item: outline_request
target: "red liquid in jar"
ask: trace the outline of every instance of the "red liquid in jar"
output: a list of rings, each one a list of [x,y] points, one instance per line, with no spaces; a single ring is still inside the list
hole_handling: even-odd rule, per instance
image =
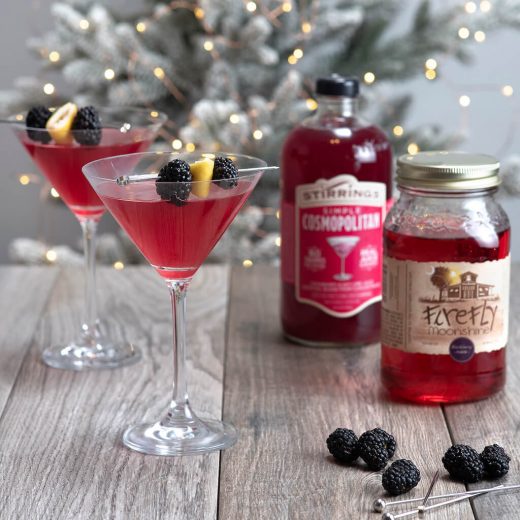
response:
[[[505,363],[506,349],[477,353],[467,363],[459,363],[447,355],[433,355],[405,352],[398,349],[382,345],[381,364],[381,374],[383,383],[391,398],[407,400],[424,403],[449,403],[482,399],[500,390],[505,384]],[[499,233],[498,247],[483,248],[474,238],[437,239],[416,237],[385,230],[384,237],[385,255],[400,260],[408,260],[422,262],[482,262],[503,259],[509,255],[510,231],[507,229]]]
[[[284,332],[289,338],[305,343],[327,345],[360,345],[378,342],[380,338],[380,319],[381,307],[379,302],[371,304],[352,317],[336,317],[314,306],[298,301],[296,297],[295,278],[296,247],[295,242],[295,191],[297,186],[314,182],[322,178],[328,179],[343,174],[353,175],[360,181],[382,182],[386,187],[386,197],[391,197],[391,173],[392,153],[385,134],[376,126],[362,126],[356,118],[336,118],[323,122],[328,128],[315,128],[302,125],[291,132],[285,144],[282,159],[282,210],[281,215],[282,243],[281,250],[282,272],[282,323]],[[371,154],[371,161],[365,161],[362,156],[364,150]]]

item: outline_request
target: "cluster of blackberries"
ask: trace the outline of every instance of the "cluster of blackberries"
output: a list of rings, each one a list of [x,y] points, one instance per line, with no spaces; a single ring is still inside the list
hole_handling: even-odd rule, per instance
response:
[[[337,428],[327,439],[327,447],[334,458],[343,463],[353,463],[360,457],[370,469],[377,471],[385,468],[390,458],[392,458],[396,450],[396,441],[392,435],[380,428],[367,431],[358,438],[352,430],[344,428]],[[420,480],[420,472],[411,460],[401,459],[392,463],[385,471],[382,476],[382,483],[385,490],[394,495],[404,493],[417,486]]]
[[[502,447],[497,444],[490,445],[485,447],[481,454],[471,447],[463,444],[456,444],[449,448],[443,456],[442,461],[444,466],[454,480],[460,481],[464,483],[474,483],[479,481],[486,477],[492,479],[500,478],[508,473],[510,458]]]

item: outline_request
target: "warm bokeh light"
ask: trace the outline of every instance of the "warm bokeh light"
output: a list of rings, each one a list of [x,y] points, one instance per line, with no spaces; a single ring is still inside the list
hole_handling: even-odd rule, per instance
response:
[[[296,48],[293,52],[293,54],[297,59],[301,59],[303,56],[303,50],[300,48]]]
[[[179,139],[174,139],[171,144],[173,149],[175,150],[179,150],[182,148],[183,144],[181,140]]]
[[[165,73],[163,69],[160,67],[155,67],[153,73],[154,71],[154,75],[159,79],[163,79],[165,77]]]
[[[58,62],[60,59],[60,53],[56,51],[51,51],[48,57],[50,62],[54,63]]]
[[[107,68],[104,72],[104,76],[106,80],[113,80],[115,76],[115,72],[113,69],[109,68]]]
[[[263,137],[263,132],[260,130],[258,129],[253,132],[253,138],[256,140],[261,140]]]
[[[484,31],[483,31],[480,30],[475,32],[474,37],[475,41],[476,41],[479,43],[481,43],[485,41],[486,37],[486,35]]]
[[[419,151],[419,147],[415,142],[414,144],[413,142],[408,145],[407,150],[409,154],[414,155],[418,153]]]
[[[257,8],[257,4],[255,2],[251,1],[249,1],[248,3],[247,1],[246,7],[247,11],[251,12],[255,12]]]
[[[501,90],[502,94],[507,97],[509,97],[513,95],[514,91],[513,87],[510,85],[504,85]]]
[[[194,143],[187,143],[185,147],[187,152],[191,152],[195,151],[195,147],[196,148]]]
[[[55,86],[51,83],[46,83],[43,87],[43,92],[48,95],[52,95],[55,91]]]
[[[399,137],[403,135],[404,134],[404,130],[402,126],[398,125],[395,125],[392,130],[394,136]]]
[[[136,25],[136,30],[141,33],[145,32],[146,30],[146,24],[143,22],[138,22]]]
[[[475,13],[477,9],[477,5],[472,1],[468,1],[467,3],[466,1],[464,8],[466,12],[470,14]]]
[[[249,259],[244,259],[242,263],[243,267],[248,268],[252,267],[253,265],[253,261]]]
[[[28,175],[24,174],[22,174],[21,176],[20,174],[19,180],[20,184],[24,185],[24,186],[29,184],[30,182],[30,178]]]
[[[425,72],[425,77],[429,80],[434,80],[437,76],[437,74],[435,70],[431,69],[427,69]]]
[[[463,95],[459,97],[459,102],[460,106],[464,107],[468,107],[470,105],[471,101],[470,97],[467,95]]]
[[[123,262],[121,261],[117,261],[115,262],[114,262],[113,266],[115,270],[120,270],[124,269],[125,266]]]
[[[363,77],[364,81],[367,84],[373,84],[376,78],[374,73],[370,72],[366,72]]]
[[[59,198],[60,196],[57,190],[53,187],[52,187],[50,191],[50,195],[54,198]]]
[[[231,114],[229,118],[230,123],[235,124],[239,123],[240,119],[240,118],[238,114]]]
[[[306,105],[308,109],[313,111],[317,109],[318,108],[318,104],[316,100],[312,98],[308,98],[306,101]]]
[[[458,36],[462,39],[467,39],[470,35],[470,30],[466,27],[460,27],[458,31]]]
[[[81,19],[79,23],[79,27],[83,30],[88,30],[90,26],[90,24],[88,20],[86,19]]]
[[[436,60],[434,58],[430,58],[425,61],[425,67],[428,69],[432,69],[432,70],[436,69],[438,64]]]
[[[46,255],[45,255],[48,262],[55,262],[57,259],[57,254],[54,250],[50,249],[46,252]]]
[[[203,45],[204,49],[209,52],[213,50],[214,49],[214,45],[212,41],[208,40],[206,40]]]

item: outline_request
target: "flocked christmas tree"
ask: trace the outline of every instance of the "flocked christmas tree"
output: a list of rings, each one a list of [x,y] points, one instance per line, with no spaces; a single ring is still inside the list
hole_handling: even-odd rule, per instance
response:
[[[389,84],[421,74],[432,80],[438,76],[437,63],[430,57],[448,55],[465,62],[470,59],[468,36],[506,26],[520,27],[520,0],[498,0],[447,7],[432,12],[428,1],[414,2],[414,17],[404,31],[396,33],[394,23],[402,11],[403,3],[397,0],[214,0],[157,2],[149,0],[144,11],[131,17],[119,12],[110,12],[102,3],[85,0],[71,0],[51,6],[55,27],[51,32],[29,41],[29,46],[43,59],[42,75],[50,68],[59,70],[78,104],[109,105],[140,105],[165,112],[171,117],[163,134],[164,145],[174,150],[230,150],[260,156],[277,165],[282,141],[289,129],[317,109],[312,90],[314,77],[335,72],[362,77],[366,85],[363,104],[368,118],[383,127],[392,138],[396,153],[424,148],[437,149],[457,143],[458,136],[444,136],[436,127],[426,126],[404,132],[402,126],[412,99],[410,94],[391,96]],[[231,254],[234,259],[276,259],[278,239],[276,213],[278,201],[277,177],[267,175],[253,197],[254,206],[238,219],[213,255],[220,260]],[[16,79],[14,91],[0,92],[0,111],[10,113],[37,104],[56,104],[66,100],[61,92],[38,77]],[[102,258],[111,260],[116,253],[131,261],[120,242],[107,237]],[[520,193],[518,165],[514,162],[507,177],[511,192]],[[19,260],[24,256],[14,245]]]

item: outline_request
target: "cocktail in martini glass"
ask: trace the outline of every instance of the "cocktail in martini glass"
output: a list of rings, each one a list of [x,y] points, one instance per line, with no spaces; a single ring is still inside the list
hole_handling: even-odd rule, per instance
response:
[[[46,364],[56,368],[79,370],[102,368],[113,368],[135,362],[140,358],[139,352],[130,343],[115,343],[101,333],[97,312],[95,280],[95,241],[97,225],[106,209],[82,173],[82,168],[86,163],[108,156],[138,152],[148,149],[166,118],[163,114],[153,111],[126,108],[120,109],[87,107],[80,109],[70,102],[54,111],[41,107],[32,108],[26,117],[19,115],[11,117],[12,127],[25,149],[79,221],[83,231],[86,272],[86,309],[79,335],[68,344],[50,346],[44,350],[43,359]]]
[[[352,275],[345,272],[345,260],[355,247],[359,241],[359,236],[333,236],[331,237],[327,237],[327,242],[333,249],[340,259],[341,265],[341,271],[333,276],[334,279],[340,281],[347,281],[351,279]]]
[[[164,455],[181,455],[202,453],[229,447],[236,441],[236,434],[233,427],[216,420],[200,420],[191,408],[188,399],[185,369],[185,298],[191,279],[234,218],[253,190],[266,166],[264,162],[253,157],[221,154],[216,158],[211,154],[144,153],[104,159],[86,165],[83,170],[96,192],[109,210],[157,272],[165,281],[170,291],[174,320],[174,373],[173,396],[167,413],[160,421],[132,426],[124,433],[123,442],[130,448],[147,454]]]

